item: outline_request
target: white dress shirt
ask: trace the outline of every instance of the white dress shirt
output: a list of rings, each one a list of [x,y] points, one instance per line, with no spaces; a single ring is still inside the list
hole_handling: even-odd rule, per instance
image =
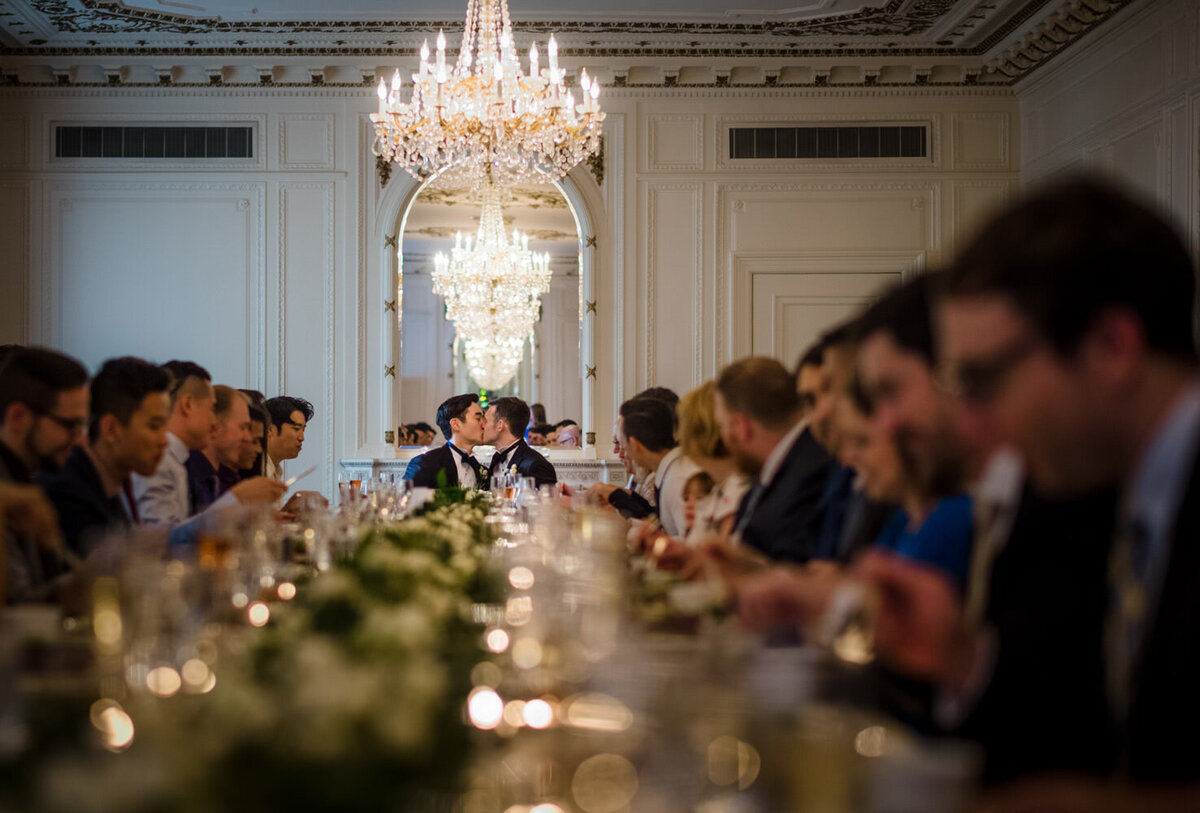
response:
[[[146,478],[135,473],[131,475],[133,488],[139,519],[142,524],[174,528],[183,524],[191,514],[189,481],[186,467],[189,451],[183,441],[172,433],[167,432],[168,445],[154,474]],[[216,510],[238,503],[232,492],[227,492],[209,506],[208,510]]]
[[[680,447],[675,447],[662,459],[655,472],[654,481],[658,490],[660,503],[656,506],[660,523],[670,537],[682,539],[687,533],[685,504],[683,494],[684,486],[691,477],[700,471],[699,467],[682,453]]]
[[[460,486],[466,488],[473,488],[477,487],[477,479],[475,469],[464,460],[463,453],[465,450],[460,449],[452,443],[449,443],[454,461],[457,469]],[[467,455],[471,455],[471,452],[466,452]]]
[[[283,481],[283,469],[281,463],[277,463],[271,458],[269,454],[265,454],[265,476],[278,481]]]

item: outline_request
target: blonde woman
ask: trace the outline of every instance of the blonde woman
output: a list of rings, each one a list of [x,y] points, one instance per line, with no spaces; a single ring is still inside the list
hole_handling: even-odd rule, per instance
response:
[[[687,538],[688,544],[695,544],[702,540],[716,536],[726,541],[732,530],[737,509],[750,486],[749,480],[740,474],[721,437],[714,413],[715,382],[709,381],[688,392],[678,404],[678,440],[683,453],[711,477],[715,486],[709,494],[696,503],[694,524]]]

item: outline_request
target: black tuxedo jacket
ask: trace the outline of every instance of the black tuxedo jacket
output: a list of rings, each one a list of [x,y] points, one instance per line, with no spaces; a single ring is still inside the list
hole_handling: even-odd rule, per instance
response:
[[[955,734],[981,742],[985,752],[985,780],[996,782],[1039,771],[1109,773],[1115,765],[1116,743],[1107,696],[1104,657],[1104,622],[1108,606],[1108,554],[1114,529],[1117,501],[1115,489],[1068,500],[1043,498],[1027,486],[1022,493],[1007,542],[992,562],[984,620],[996,636],[995,662],[987,688]]]
[[[775,560],[805,562],[812,558],[816,550],[822,517],[819,506],[834,460],[815,439],[807,426],[796,439],[772,481],[758,500],[741,533],[742,541]],[[735,527],[741,526],[755,490],[753,487],[740,504]]]
[[[404,475],[405,479],[410,479],[415,487],[438,488],[438,473],[444,471],[446,475],[445,483],[449,486],[459,486],[459,480],[457,466],[452,449],[448,443],[429,451],[410,460]]]
[[[1193,782],[1200,778],[1200,763],[1194,747],[1188,745],[1190,733],[1200,727],[1200,544],[1200,456],[1193,466],[1173,527],[1172,544],[1157,609],[1143,638],[1140,661],[1137,665],[1128,720],[1123,739],[1123,764],[1135,781],[1160,783]]]
[[[542,455],[521,439],[516,442],[516,447],[511,454],[505,465],[505,470],[511,470],[514,465],[518,474],[523,477],[533,477],[539,487],[546,485],[554,485],[557,481],[556,472],[552,464]],[[498,456],[493,458],[493,466],[489,471],[489,480],[497,471]]]
[[[81,447],[75,447],[63,468],[51,474],[40,474],[35,478],[56,509],[66,545],[80,557],[86,556],[94,542],[107,531],[129,527],[131,522],[119,497],[110,498],[105,494],[100,475],[88,454]]]

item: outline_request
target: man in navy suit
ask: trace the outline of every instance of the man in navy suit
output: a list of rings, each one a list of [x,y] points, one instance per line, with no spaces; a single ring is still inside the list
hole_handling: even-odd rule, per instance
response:
[[[733,531],[743,542],[775,560],[805,563],[816,553],[821,517],[818,508],[833,461],[801,420],[799,399],[792,374],[779,361],[764,357],[750,357],[726,366],[719,374],[713,410],[724,441],[742,472],[757,480],[739,507]]]
[[[486,414],[483,442],[494,446],[496,450],[491,462],[488,475],[489,482],[497,473],[514,471],[522,477],[533,477],[539,486],[556,484],[557,480],[556,472],[552,464],[543,456],[530,447],[523,439],[530,412],[528,405],[521,399],[514,397],[503,397],[491,402]]]
[[[483,443],[484,433],[484,415],[479,406],[477,394],[467,393],[449,398],[438,407],[436,421],[447,441],[444,445],[412,459],[406,469],[405,478],[411,480],[416,487],[439,488],[439,473],[444,473],[444,485],[474,488],[486,488],[488,471],[472,454],[474,447]]]
[[[39,475],[38,479],[57,511],[66,544],[80,557],[86,556],[94,542],[107,531],[127,527],[136,520],[129,479],[132,472],[148,477],[155,472],[167,446],[167,423],[171,412],[170,389],[171,379],[166,370],[137,358],[127,357],[107,361],[91,383],[91,411],[87,443],[74,448],[66,464],[57,472]]]

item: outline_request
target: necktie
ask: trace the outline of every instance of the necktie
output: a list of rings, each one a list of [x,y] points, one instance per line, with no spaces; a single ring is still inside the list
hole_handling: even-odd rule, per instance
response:
[[[1120,526],[1110,558],[1110,607],[1106,633],[1109,653],[1108,686],[1110,701],[1122,722],[1127,717],[1135,675],[1135,665],[1140,647],[1147,612],[1146,581],[1149,562],[1149,532],[1145,523],[1137,518],[1130,518]]]

